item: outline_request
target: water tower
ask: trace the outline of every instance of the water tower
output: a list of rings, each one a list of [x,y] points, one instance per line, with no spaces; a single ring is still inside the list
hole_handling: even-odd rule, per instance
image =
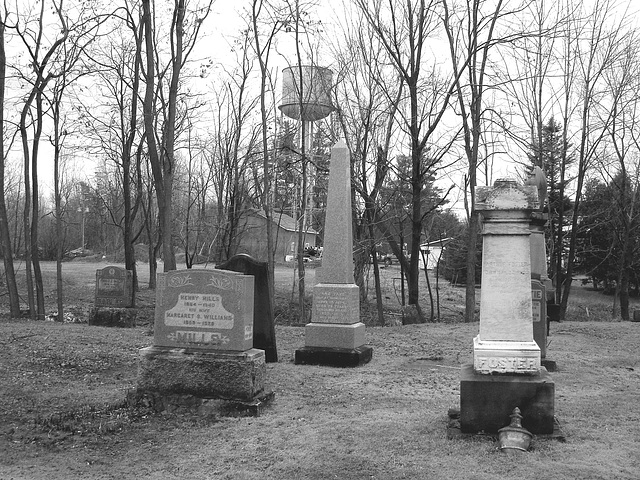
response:
[[[304,65],[288,67],[283,70],[283,85],[282,104],[278,107],[285,116],[304,123],[305,138],[301,138],[302,149],[311,157],[312,123],[325,118],[336,108],[332,105],[330,93],[332,85],[332,70],[325,67]],[[304,220],[304,231],[307,231],[312,205],[307,197],[307,211],[303,212]],[[309,185],[313,186],[314,182],[312,178],[309,178]],[[312,192],[314,188],[309,188],[307,192]],[[304,167],[306,171],[306,161]]]
[[[332,72],[329,68],[313,66],[294,66],[283,69],[283,89],[282,104],[278,107],[286,117],[305,122],[312,122],[320,120],[326,117],[335,109],[332,104],[330,96],[330,91],[332,83]],[[300,73],[303,77],[300,83]]]

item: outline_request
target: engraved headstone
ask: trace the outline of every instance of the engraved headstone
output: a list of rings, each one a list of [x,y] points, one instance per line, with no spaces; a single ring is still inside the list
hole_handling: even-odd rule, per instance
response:
[[[117,266],[108,266],[96,271],[95,306],[100,307],[128,308],[133,306],[133,272]]]
[[[529,216],[532,210],[538,208],[537,191],[534,186],[520,186],[512,181],[497,181],[494,187],[477,187],[476,209],[482,214],[483,236],[482,279],[479,334],[474,340],[474,369],[481,373],[538,373],[540,366],[540,349],[533,338],[531,286],[531,273]]]
[[[365,326],[360,320],[359,287],[354,283],[353,268],[353,252],[350,161],[347,145],[340,140],[332,149],[330,165],[324,235],[322,267],[316,270],[316,278],[318,282],[313,289],[312,321],[305,326],[305,347],[295,351],[295,364],[317,364],[333,366],[358,366],[371,360],[372,348],[365,345]]]
[[[219,270],[191,269],[157,274],[154,340],[155,346],[182,347],[210,350],[221,350],[242,351],[251,349],[253,345],[254,280],[252,276]]]
[[[496,182],[493,187],[477,187],[475,210],[481,215],[483,242],[482,273],[479,334],[474,338],[473,364],[461,367],[460,402],[460,428],[465,433],[485,432],[494,433],[509,423],[509,415],[517,406],[523,413],[523,426],[533,434],[552,433],[554,426],[554,399],[555,385],[548,372],[541,364],[540,348],[533,339],[534,305],[532,301],[530,223],[531,213],[539,208],[537,186],[520,186],[513,180],[503,179]]]
[[[137,386],[137,393],[157,410],[172,409],[185,409],[204,414],[212,408],[258,415],[274,395],[272,391],[265,388],[266,378],[265,351],[253,347],[254,277],[224,270],[188,269],[157,274],[154,345],[140,350]]]
[[[270,291],[267,263],[259,261],[246,254],[238,254],[222,264],[217,266],[216,268],[238,272],[248,275],[252,275],[255,280],[254,292],[255,290],[254,302],[253,344],[254,348],[265,350],[266,359],[267,363],[278,362],[272,299]]]

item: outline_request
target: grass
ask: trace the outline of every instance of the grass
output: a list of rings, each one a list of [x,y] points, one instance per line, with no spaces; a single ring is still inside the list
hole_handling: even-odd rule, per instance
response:
[[[353,370],[293,365],[293,352],[304,344],[304,328],[276,325],[279,363],[267,365],[269,386],[276,392],[276,400],[261,417],[197,417],[179,414],[157,414],[126,400],[136,385],[137,350],[152,343],[152,331],[147,324],[128,330],[0,317],[0,479],[332,479],[580,479],[638,479],[640,445],[638,404],[640,400],[640,323],[607,321],[610,316],[598,317],[599,308],[606,312],[611,299],[587,290],[575,296],[575,318],[552,326],[548,357],[558,362],[559,370],[552,375],[556,385],[556,414],[567,441],[536,437],[529,453],[513,457],[499,452],[494,437],[481,435],[451,439],[447,437],[447,410],[458,405],[460,365],[471,361],[471,342],[479,325],[457,322],[463,291],[443,285],[442,298],[447,321],[424,325],[369,327],[365,335],[374,352],[371,363]],[[64,264],[70,305],[75,305],[80,316],[91,307],[96,265]],[[290,300],[292,270],[283,270],[276,279],[280,298]],[[142,309],[152,308],[153,296],[143,290],[137,300]],[[389,311],[397,310],[394,291],[385,290]],[[387,286],[398,273],[388,268],[384,273]],[[55,301],[51,283],[47,290],[49,302]],[[590,317],[577,314],[585,308],[589,307]],[[48,267],[45,272],[47,283],[53,278]]]

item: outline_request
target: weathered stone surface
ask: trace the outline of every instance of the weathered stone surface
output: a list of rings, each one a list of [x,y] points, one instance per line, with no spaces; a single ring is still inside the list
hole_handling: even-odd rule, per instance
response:
[[[501,373],[505,373],[529,375],[534,375],[538,373],[540,368],[540,350],[535,341],[527,342],[501,341],[481,341],[478,335],[474,340],[474,367],[476,372],[484,374]]]
[[[154,337],[154,345],[159,346],[193,348],[222,351],[243,351],[253,349],[254,278],[250,276],[222,270],[190,269],[157,274],[157,280]]]
[[[547,272],[546,251],[546,245],[544,235],[544,231],[547,220],[548,214],[539,212],[531,212],[530,229],[531,233],[530,237],[531,259],[531,272],[532,278],[544,280],[548,278]]]
[[[514,341],[525,342],[533,340],[532,323],[530,256],[527,228],[524,235],[497,236],[493,235],[483,237],[482,281],[480,311],[480,338],[485,341]]]
[[[512,210],[520,211],[525,210],[536,210],[541,206],[538,198],[537,187],[528,185],[526,186],[518,185],[516,181],[511,179],[499,179],[490,187],[480,186],[476,188],[476,196],[475,209],[480,212],[495,210],[499,210],[503,211]]]
[[[531,279],[530,213],[532,209],[537,207],[537,189],[532,186],[519,186],[510,181],[500,180],[492,187],[483,187],[480,199],[475,208],[482,214],[483,240],[482,278],[479,333],[474,342],[474,365],[479,373],[490,373],[496,371],[527,374],[535,373],[540,367],[540,351],[533,337]]]
[[[134,304],[133,279],[133,272],[117,266],[108,266],[96,271],[95,305],[98,306],[122,308],[132,307]]]
[[[357,285],[353,284],[316,284],[313,288],[312,318],[312,323],[349,324],[359,323],[360,319],[360,304],[359,289]]]
[[[340,139],[331,150],[330,170],[328,184],[322,264],[321,268],[316,270],[316,279],[318,283],[349,284],[354,284],[353,267],[353,245],[352,222],[350,160],[347,144]]]
[[[265,389],[266,367],[264,351],[253,349],[243,352],[210,352],[198,350],[151,346],[140,350],[137,385],[138,391],[160,392],[164,395],[172,394],[189,395],[205,398],[218,398],[245,401],[251,401]]]
[[[269,363],[278,361],[273,309],[273,301],[269,284],[268,269],[268,264],[257,260],[246,254],[240,254],[234,256],[226,262],[216,267],[220,269],[234,271],[253,276],[255,280],[254,289],[254,310],[253,333],[253,348],[265,350],[266,360]]]
[[[130,402],[134,404],[152,408],[155,412],[164,412],[176,414],[190,414],[205,417],[216,416],[245,417],[249,416],[256,417],[261,416],[265,409],[275,398],[274,391],[266,390],[256,395],[251,401],[234,400],[214,398],[205,398],[187,394],[166,394],[154,391],[136,391],[131,394]]]
[[[345,324],[341,325],[337,324],[325,324],[312,322],[305,326],[305,346],[310,347],[336,348],[353,349],[360,347],[365,343],[365,326],[363,323]]]
[[[90,311],[87,324],[95,326],[117,327],[126,328],[131,328],[136,326],[137,310],[130,308],[94,308]]]
[[[322,268],[316,271],[317,283],[313,290],[312,323],[308,324],[305,331],[305,347],[295,351],[295,364],[318,364],[332,366],[357,366],[370,361],[372,348],[365,346],[364,324],[360,323],[360,302],[358,286],[354,284],[353,269],[353,252],[350,163],[347,145],[340,140],[332,149],[326,215]]]
[[[462,433],[476,433],[482,431],[486,433],[496,433],[501,428],[509,424],[510,415],[515,407],[519,407],[523,416],[522,426],[534,434],[553,434],[555,407],[554,402],[555,384],[548,372],[543,368],[538,375],[532,376],[510,375],[482,375],[475,373],[472,365],[463,365],[461,372],[460,395],[460,425]]]

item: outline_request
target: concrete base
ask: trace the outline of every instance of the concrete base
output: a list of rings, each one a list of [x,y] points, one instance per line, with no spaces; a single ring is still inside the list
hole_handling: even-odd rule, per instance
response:
[[[260,416],[275,397],[275,392],[266,389],[249,401],[245,401],[218,399],[204,398],[192,395],[178,394],[166,394],[148,391],[137,392],[133,394],[135,404],[143,404],[158,413],[162,412],[178,414],[191,414],[205,417],[209,416],[254,417]]]
[[[557,370],[557,364],[555,360],[547,359],[546,358],[541,360],[542,366],[545,367],[548,372],[556,372]]]
[[[460,426],[460,410],[452,408],[448,412],[448,419],[446,436],[448,440],[470,438],[477,435],[481,435],[493,438],[494,440],[498,440],[498,434],[485,434],[484,432],[472,433],[462,433]],[[556,440],[560,442],[566,442],[566,436],[559,423],[554,416],[554,429],[552,433],[548,434],[537,434],[534,439],[545,439]]]
[[[356,367],[368,363],[372,357],[372,347],[363,345],[353,349],[310,347],[306,346],[295,351],[295,364],[320,365],[338,367]]]
[[[140,350],[137,384],[138,392],[155,392],[165,395],[174,394],[192,395],[204,398],[214,398],[250,402],[265,390],[266,371],[265,354],[263,350],[253,349],[242,352],[219,352],[152,346]]]
[[[317,323],[312,322],[305,326],[305,346],[315,348],[327,348],[348,349],[353,350],[365,344],[365,325],[360,322],[352,324],[339,324]]]
[[[541,368],[539,375],[534,376],[526,375],[504,374],[488,375],[475,373],[472,364],[462,365],[460,387],[460,426],[462,433],[494,433],[510,423],[510,415],[515,407],[519,407],[523,415],[522,426],[534,434],[551,434],[554,430],[554,408],[555,384],[546,369]]]
[[[88,319],[88,324],[94,326],[118,327],[125,328],[131,328],[136,326],[137,310],[132,308],[93,307],[90,312]]]

